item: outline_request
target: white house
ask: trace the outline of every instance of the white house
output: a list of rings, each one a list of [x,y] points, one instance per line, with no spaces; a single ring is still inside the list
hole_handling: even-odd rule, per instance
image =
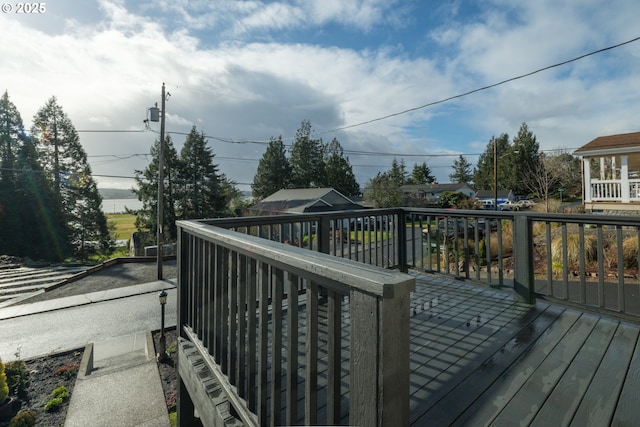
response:
[[[640,132],[630,133],[598,137],[575,151],[574,155],[581,156],[583,163],[583,198],[585,212],[599,212],[626,211],[630,214],[637,214],[640,210]]]

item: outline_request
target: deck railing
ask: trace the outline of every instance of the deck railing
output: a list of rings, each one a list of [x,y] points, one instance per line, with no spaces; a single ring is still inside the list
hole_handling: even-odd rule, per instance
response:
[[[181,337],[178,364],[181,381],[178,414],[180,425],[191,425],[194,407],[205,425],[236,422],[248,425],[340,424],[367,425],[407,425],[409,396],[409,293],[415,289],[415,279],[408,275],[317,252],[193,221],[179,221],[179,275],[178,322]],[[295,226],[290,222],[285,227],[275,224],[261,225],[253,231],[278,240],[296,237]],[[318,232],[324,222],[303,221],[298,232]],[[343,338],[350,334],[349,348],[343,348]]]
[[[260,423],[339,423],[370,425],[366,416],[389,420],[385,415],[402,412],[393,396],[402,391],[385,379],[389,365],[385,362],[390,341],[404,353],[407,347],[405,318],[409,309],[405,297],[411,285],[401,273],[391,273],[381,269],[415,270],[446,275],[490,286],[513,289],[516,298],[531,303],[539,297],[640,322],[640,285],[638,269],[640,262],[640,221],[639,217],[404,208],[179,222],[179,318],[182,334],[221,368],[220,381],[228,378],[228,389],[237,392],[236,413],[246,409],[245,419]],[[351,335],[351,348],[340,351],[340,336]],[[345,351],[350,352],[351,366],[338,365]],[[378,399],[363,406],[378,410],[357,411],[362,399]],[[377,373],[353,371],[364,365],[378,369]],[[351,322],[347,325],[339,320],[340,313]],[[358,359],[364,354],[376,360]],[[388,404],[397,409],[382,411]],[[327,340],[327,346],[312,344]],[[404,373],[405,367],[393,366]],[[370,350],[359,351],[362,345]]]
[[[636,201],[640,200],[640,179],[629,179],[625,181],[621,179],[609,180],[600,180],[592,179],[587,189],[590,193],[589,196],[590,196],[589,200],[594,202],[601,201],[616,201],[620,202],[625,201]],[[624,190],[628,187],[628,193]],[[625,182],[629,185],[623,185]]]
[[[537,296],[640,322],[640,278],[638,266],[640,262],[640,217],[576,214],[549,214],[529,212],[507,212],[407,209],[407,267],[433,273],[445,274],[491,286],[512,288],[519,299],[532,302]]]

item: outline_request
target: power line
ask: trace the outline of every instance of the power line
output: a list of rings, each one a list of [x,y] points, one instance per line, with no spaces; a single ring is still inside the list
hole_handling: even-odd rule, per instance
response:
[[[574,58],[548,66],[514,77],[504,80],[466,92],[446,98],[428,103],[421,106],[415,107],[395,113],[354,124],[345,126],[322,132],[314,133],[316,135],[335,132],[360,126],[372,123],[405,114],[432,106],[447,102],[456,99],[468,96],[472,94],[490,89],[514,81],[537,74],[544,71],[558,67],[610,50],[635,42],[640,40],[640,36],[630,40],[614,45],[584,54]]]
[[[361,122],[332,129],[320,132],[314,132],[310,135],[321,135],[345,130],[384,120],[461,98],[483,91],[503,85],[510,82],[518,80],[592,56],[607,51],[615,49],[620,47],[640,40],[640,36],[629,40],[584,54],[571,59],[537,69],[533,71],[513,77],[488,85],[412,108]],[[408,157],[442,157],[464,155],[480,155],[476,153],[468,154],[428,154],[392,153],[358,151],[360,150],[344,150],[344,154]],[[221,142],[236,144],[245,144],[250,143],[264,145],[268,145],[270,141],[246,140],[238,140],[231,138],[220,137],[202,134],[204,138],[217,140]],[[147,130],[76,130],[80,133],[143,133]],[[167,133],[187,136],[190,133],[173,131]],[[285,140],[290,140],[296,137],[279,138]],[[158,132],[150,128],[148,130],[157,134]],[[290,147],[291,145],[285,143],[285,147]]]
[[[321,135],[345,130],[384,120],[402,115],[429,107],[437,105],[461,98],[518,80],[555,68],[607,51],[615,49],[620,47],[640,40],[640,35],[630,40],[603,48],[551,65],[540,68],[530,72],[513,77],[488,85],[455,95],[419,106],[365,121],[328,130],[320,132],[314,132],[310,135]],[[250,143],[266,145],[270,141],[242,140],[235,140],[231,138],[216,137],[204,135],[207,138],[212,138],[223,142],[234,143]],[[280,138],[284,141],[295,139],[295,137]],[[186,133],[172,132],[173,133],[187,135]],[[402,156],[411,156],[408,154],[402,154]],[[389,153],[389,155],[399,155]],[[365,152],[360,153],[365,154]]]

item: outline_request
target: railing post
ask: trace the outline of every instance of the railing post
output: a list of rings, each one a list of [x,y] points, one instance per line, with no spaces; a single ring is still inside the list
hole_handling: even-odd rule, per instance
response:
[[[320,218],[317,223],[316,237],[318,245],[318,251],[324,253],[330,253],[330,221],[328,217],[323,215]]]
[[[388,290],[388,294],[381,298],[355,290],[350,293],[351,315],[351,342],[350,371],[351,376],[349,421],[350,425],[373,426],[409,426],[409,330],[410,292],[415,289],[415,279],[411,279],[410,286],[396,286]]]
[[[189,247],[188,236],[178,224],[177,233],[177,267],[179,275],[178,280],[177,305],[177,331],[180,337],[184,337],[184,331],[182,326],[185,322],[187,303],[185,296],[187,294],[186,287],[190,279],[189,276],[190,273],[188,260],[189,254],[187,248]],[[186,426],[193,425],[196,421],[194,414],[194,407],[193,402],[181,378],[179,376],[179,386],[177,392],[177,426]],[[182,362],[178,355],[177,364]]]
[[[516,300],[530,304],[535,303],[535,281],[534,270],[533,247],[533,239],[532,224],[526,213],[518,213],[514,215],[513,231],[513,235],[518,237],[513,239],[514,253],[514,290]]]
[[[400,210],[397,215],[398,215],[397,225],[398,239],[398,260],[401,272],[408,272],[408,263],[407,238],[407,234],[406,213],[404,210]]]

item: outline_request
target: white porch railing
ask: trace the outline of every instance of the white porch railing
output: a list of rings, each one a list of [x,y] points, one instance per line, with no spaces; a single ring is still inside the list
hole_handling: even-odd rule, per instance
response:
[[[591,180],[590,185],[590,196],[591,201],[612,201],[625,202],[626,200],[633,201],[640,201],[640,179],[628,179],[628,193],[625,194],[624,188],[622,180],[616,179],[618,180]]]

